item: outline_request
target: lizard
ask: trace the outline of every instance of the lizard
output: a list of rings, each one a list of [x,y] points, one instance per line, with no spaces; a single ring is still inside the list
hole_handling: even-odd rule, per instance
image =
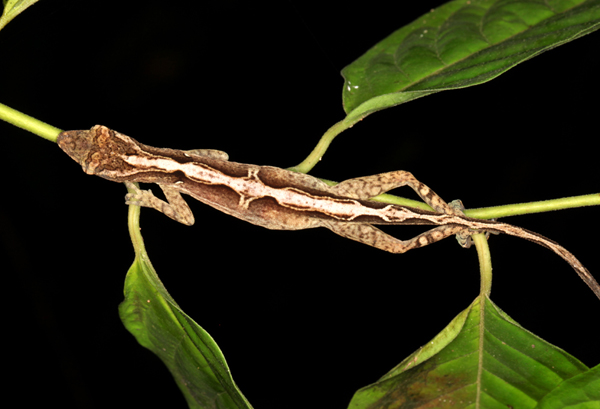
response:
[[[357,241],[391,253],[401,253],[433,243],[456,234],[462,246],[468,247],[470,235],[482,232],[497,234],[501,233],[529,240],[550,249],[567,261],[594,293],[600,299],[600,286],[591,274],[574,255],[557,243],[537,233],[499,221],[471,218],[464,215],[461,210],[448,204],[430,188],[416,179],[410,172],[400,170],[347,180],[332,186],[313,176],[275,167],[230,162],[225,152],[210,149],[182,150],[152,147],[141,143],[130,137],[101,125],[97,125],[88,130],[74,130],[61,132],[57,138],[58,145],[64,152],[81,165],[85,173],[125,184],[133,192],[126,195],[126,204],[153,208],[184,225],[193,225],[195,220],[191,210],[181,195],[186,194],[225,213],[256,225],[275,230],[295,230],[324,227],[343,237]],[[410,186],[434,211],[368,200],[378,195],[402,186]],[[422,225],[435,227],[411,239],[400,240],[378,229],[375,225]],[[155,183],[163,190],[166,201],[154,196],[151,190],[142,190],[132,182]]]

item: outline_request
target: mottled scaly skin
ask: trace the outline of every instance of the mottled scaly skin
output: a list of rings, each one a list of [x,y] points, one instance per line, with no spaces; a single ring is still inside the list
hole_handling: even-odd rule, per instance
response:
[[[325,227],[339,235],[393,253],[401,253],[430,244],[453,235],[458,235],[465,244],[467,237],[478,232],[502,233],[530,240],[550,249],[567,261],[600,299],[600,286],[586,268],[569,252],[557,243],[538,234],[506,223],[469,218],[447,203],[427,186],[420,182],[409,172],[397,171],[347,180],[333,187],[311,176],[273,167],[230,162],[224,152],[212,150],[195,150],[187,151],[151,147],[103,126],[97,125],[88,130],[76,130],[61,133],[57,140],[59,147],[83,167],[84,172],[118,182],[124,182],[136,193],[126,195],[126,203],[157,209],[177,221],[189,225],[194,224],[194,217],[180,193],[187,194],[234,217],[271,229],[290,230]],[[436,211],[429,211],[372,201],[368,199],[401,186],[409,186]],[[373,227],[377,224],[421,224],[439,226],[409,240],[399,240]],[[157,183],[168,198],[166,202],[154,196],[151,191],[141,191],[131,182]]]

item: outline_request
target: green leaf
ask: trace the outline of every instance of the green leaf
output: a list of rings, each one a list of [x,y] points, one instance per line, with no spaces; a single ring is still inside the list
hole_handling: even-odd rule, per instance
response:
[[[0,30],[14,18],[19,14],[30,6],[39,0],[3,0],[4,6],[2,17],[0,17]]]
[[[188,316],[181,309],[167,291],[152,266],[144,247],[139,227],[139,207],[130,206],[129,226],[136,253],[136,258],[127,275],[124,288],[125,299],[119,307],[120,317],[125,326],[135,337],[140,344],[155,353],[167,366],[185,397],[190,408],[251,409],[252,407],[237,387],[232,378],[224,356],[212,337]]]
[[[590,370],[565,381],[543,398],[535,409],[565,409],[569,408],[586,409],[600,409],[600,364]]]
[[[456,0],[445,4],[396,31],[373,47],[358,59],[341,71],[345,81],[343,92],[344,109],[348,115],[345,121],[353,123],[376,111],[394,106],[420,97],[444,90],[463,88],[487,82],[520,63],[553,48],[597,30],[600,26],[600,0],[470,0]]]
[[[587,372],[587,367],[572,356],[532,334],[517,324],[486,297],[485,308],[480,308],[481,298],[477,298],[470,306],[453,320],[450,325],[428,344],[410,356],[375,383],[357,391],[350,404],[351,409],[458,407],[499,408],[533,408],[551,391],[568,379]]]

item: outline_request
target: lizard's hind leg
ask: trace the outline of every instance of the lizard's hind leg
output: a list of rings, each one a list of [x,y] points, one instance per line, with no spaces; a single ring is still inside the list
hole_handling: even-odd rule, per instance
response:
[[[408,186],[414,190],[424,201],[436,211],[440,213],[451,214],[462,214],[450,206],[438,195],[426,185],[417,180],[410,172],[400,170],[369,176],[356,178],[347,180],[329,188],[330,193],[349,198],[366,200],[396,188],[404,186]]]
[[[447,225],[439,226],[408,240],[400,240],[369,224],[334,222],[322,225],[339,235],[392,253],[402,253],[415,248],[419,248],[438,241],[466,230],[464,226],[456,225]]]

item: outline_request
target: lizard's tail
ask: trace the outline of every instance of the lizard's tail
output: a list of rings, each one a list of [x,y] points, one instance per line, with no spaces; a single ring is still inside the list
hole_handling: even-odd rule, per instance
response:
[[[570,264],[580,277],[590,288],[600,300],[600,285],[591,274],[575,256],[559,244],[537,233],[510,225],[503,223],[499,223],[492,226],[491,227],[502,233],[526,239],[548,248],[560,256]]]

